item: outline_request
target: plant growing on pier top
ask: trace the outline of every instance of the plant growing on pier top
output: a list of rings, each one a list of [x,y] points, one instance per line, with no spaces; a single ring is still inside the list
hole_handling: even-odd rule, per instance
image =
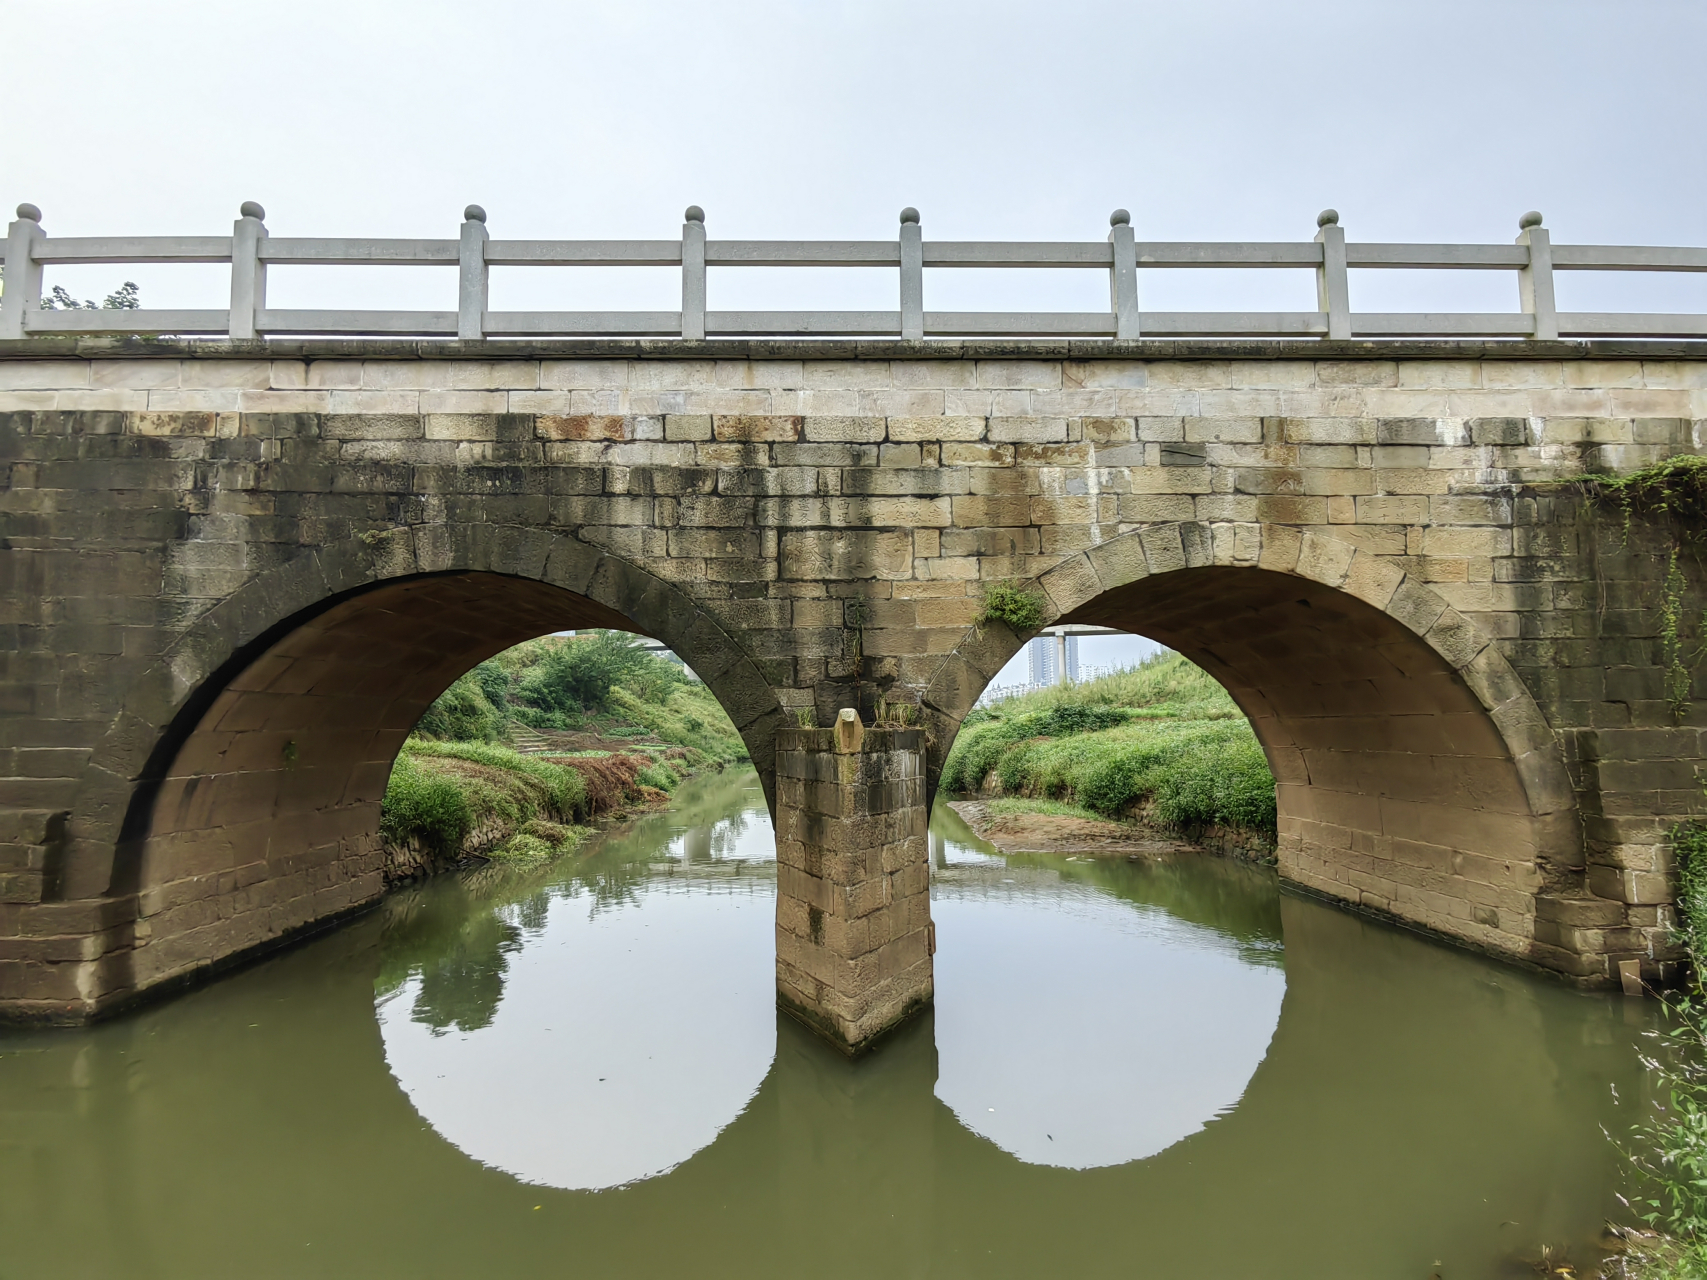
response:
[[[1042,625],[1044,614],[1044,602],[1035,591],[1010,581],[990,582],[984,586],[982,606],[976,620],[979,626],[995,621],[1003,622],[1017,634],[1024,634],[1035,630]]]

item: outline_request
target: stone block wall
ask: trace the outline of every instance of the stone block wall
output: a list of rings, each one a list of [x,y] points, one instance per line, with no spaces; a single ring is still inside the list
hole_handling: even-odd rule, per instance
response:
[[[929,910],[928,811],[925,800],[923,735],[920,730],[865,728],[851,714],[831,729],[783,728],[777,738],[777,972],[779,1005],[845,1051],[856,1054],[932,1000],[934,939]]]
[[[1283,834],[1295,837],[1294,873],[1339,896],[1490,948],[1606,981],[1621,958],[1666,964],[1670,826],[1700,811],[1701,711],[1675,724],[1663,693],[1660,598],[1671,534],[1592,518],[1566,478],[1700,450],[1707,413],[1707,350],[1688,343],[599,343],[151,343],[34,339],[0,349],[0,629],[0,1004],[77,1017],[283,932],[297,909],[261,904],[258,883],[304,868],[302,923],[336,882],[365,885],[377,779],[434,683],[520,636],[502,626],[630,625],[667,641],[728,705],[769,788],[782,726],[884,699],[920,702],[927,795],[964,712],[1025,637],[975,621],[985,584],[1010,578],[1039,592],[1047,619],[1098,619],[1186,646],[1245,700],[1282,784]],[[465,574],[453,627],[433,633],[377,592]],[[1330,679],[1365,659],[1352,606],[1329,628],[1321,601],[1350,601],[1387,618],[1384,670]],[[357,639],[299,652],[310,619],[368,594],[372,608]],[[236,818],[158,800],[190,793],[253,800]],[[1687,556],[1685,617],[1699,616],[1702,572]],[[1423,800],[1459,814],[1421,840]],[[1481,848],[1458,835],[1466,812],[1480,817]]]

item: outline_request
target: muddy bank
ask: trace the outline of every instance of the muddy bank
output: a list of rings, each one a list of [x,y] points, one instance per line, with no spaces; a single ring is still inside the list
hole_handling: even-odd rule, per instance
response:
[[[950,807],[981,837],[1005,853],[1035,852],[1070,853],[1109,857],[1154,855],[1183,852],[1206,852],[1257,863],[1271,863],[1274,857],[1274,842],[1269,833],[1216,825],[1179,831],[1164,830],[1139,821],[1115,821],[1033,812],[993,813],[987,801],[969,800],[950,801]]]

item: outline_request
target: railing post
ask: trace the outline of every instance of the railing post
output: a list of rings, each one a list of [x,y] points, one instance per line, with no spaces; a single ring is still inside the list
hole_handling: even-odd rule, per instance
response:
[[[1314,240],[1322,246],[1323,260],[1317,271],[1318,309],[1327,315],[1329,339],[1350,339],[1351,333],[1348,273],[1344,230],[1338,225],[1339,215],[1334,209],[1325,209],[1318,216],[1319,231]]]
[[[685,210],[682,237],[682,336],[684,340],[701,341],[706,338],[706,314],[707,296],[705,215],[701,206],[691,205]]]
[[[257,337],[259,313],[265,308],[266,266],[259,256],[260,243],[268,234],[264,225],[265,209],[257,202],[247,201],[240,206],[240,217],[233,225],[230,303],[228,336],[231,341],[252,341]]]
[[[1530,210],[1519,219],[1520,234],[1516,242],[1529,248],[1529,264],[1518,272],[1522,311],[1534,317],[1534,339],[1541,341],[1557,340],[1559,336],[1549,230],[1544,227],[1542,213]]]
[[[485,258],[485,251],[488,235],[485,225],[487,213],[480,206],[470,204],[465,210],[465,220],[461,228],[459,261],[458,339],[462,341],[483,339],[483,322],[488,300],[489,271]]]
[[[1116,337],[1120,339],[1135,339],[1141,337],[1141,329],[1136,276],[1137,266],[1135,236],[1129,211],[1117,208],[1111,215],[1108,242],[1112,245],[1113,259],[1110,278],[1111,306],[1115,321]]]
[[[4,292],[0,294],[0,339],[20,339],[25,336],[25,313],[39,307],[42,287],[43,268],[33,255],[35,244],[44,237],[40,226],[41,212],[35,205],[24,203],[16,207],[17,219],[9,224],[5,262]]]
[[[901,210],[899,239],[900,261],[900,283],[899,293],[902,340],[919,342],[924,336],[922,231],[919,211],[911,206]]]

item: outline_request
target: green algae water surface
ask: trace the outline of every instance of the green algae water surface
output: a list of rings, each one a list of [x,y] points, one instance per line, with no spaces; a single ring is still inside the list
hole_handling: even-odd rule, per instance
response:
[[[408,889],[353,925],[174,1000],[90,1029],[0,1033],[0,1277],[931,1276],[1239,1275],[1324,1278],[1493,1276],[1550,1246],[1582,1259],[1614,1201],[1618,1170],[1600,1127],[1625,1124],[1611,1093],[1641,1095],[1634,1046],[1652,1011],[1637,1001],[1581,993],[1279,891],[1271,873],[1201,856],[1139,863],[995,854],[940,805],[932,830],[938,1002],[866,1060],[850,1064],[774,1011],[771,966],[775,875],[770,826],[754,776],[743,772],[684,785],[673,809],[606,837],[591,853],[534,871],[485,869]]]

